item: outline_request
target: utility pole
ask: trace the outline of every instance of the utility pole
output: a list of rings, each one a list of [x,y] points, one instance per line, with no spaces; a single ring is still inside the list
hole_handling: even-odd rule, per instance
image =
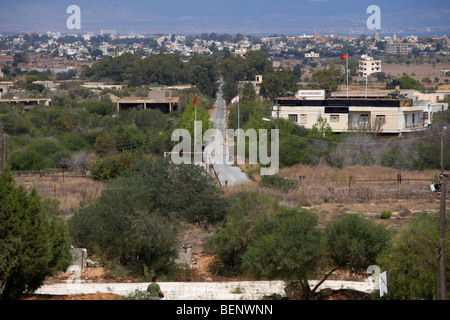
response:
[[[280,113],[279,106],[276,104],[278,104],[278,100],[276,100],[275,103],[275,105],[277,109],[277,118],[276,129],[280,128],[279,127],[279,111]]]
[[[446,127],[444,121],[444,106],[442,106],[442,122],[441,145],[441,188],[440,211],[439,240],[438,255],[438,271],[437,294],[437,300],[446,300],[446,286],[445,259],[445,230],[446,208],[447,179],[448,178],[446,174],[444,174],[444,133],[447,128]]]

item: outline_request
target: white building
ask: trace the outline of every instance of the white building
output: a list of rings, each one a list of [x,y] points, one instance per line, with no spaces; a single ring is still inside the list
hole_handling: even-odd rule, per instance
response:
[[[305,58],[308,58],[316,60],[320,58],[320,54],[313,51],[309,52],[311,53],[305,53]]]
[[[374,73],[381,72],[381,60],[373,60],[373,57],[368,57],[364,59],[359,61],[359,72],[360,76],[364,76],[370,75]]]
[[[272,117],[277,117],[284,118],[310,129],[317,123],[319,117],[324,118],[330,126],[333,132],[346,132],[364,129],[372,130],[377,126],[381,129],[377,132],[392,134],[398,134],[417,131],[424,130],[430,125],[433,114],[449,107],[447,103],[434,103],[430,101],[416,101],[412,99],[346,98],[330,98],[314,95],[310,97],[296,98],[279,98],[275,100],[276,104],[272,113]]]

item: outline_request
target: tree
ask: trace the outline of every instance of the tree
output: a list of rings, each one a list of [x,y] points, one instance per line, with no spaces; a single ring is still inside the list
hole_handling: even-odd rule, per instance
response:
[[[266,72],[263,75],[263,80],[261,84],[260,95],[267,99],[273,100],[278,97],[283,97],[290,93],[294,94],[297,89],[297,84],[298,80],[294,73],[290,70],[282,69],[282,70]]]
[[[239,94],[238,83],[238,82],[233,79],[226,79],[223,86],[223,96],[226,102],[229,102],[235,97]]]
[[[389,231],[383,227],[365,219],[360,214],[346,214],[335,219],[328,224],[325,229],[325,238],[330,255],[334,265],[333,273],[337,269],[347,270],[355,274],[364,274],[369,266],[375,264],[377,256],[387,247],[390,239]]]
[[[35,189],[28,193],[22,186],[16,187],[13,177],[5,171],[1,171],[0,176],[0,231],[0,279],[8,280],[2,296],[9,299],[16,299],[22,295],[24,291],[33,292],[41,286],[47,276],[51,276],[56,272],[64,271],[71,264],[70,243],[67,230],[64,221],[57,217],[49,218],[47,211],[50,207],[43,204]]]
[[[108,155],[112,154],[116,152],[116,146],[115,141],[111,135],[107,133],[103,133],[96,138],[94,146],[94,150],[97,156],[101,156]]]
[[[424,90],[424,86],[417,80],[414,79],[407,76],[402,76],[404,77],[394,79],[386,84],[386,89],[395,89],[395,87],[399,86],[401,90],[402,89],[414,89],[422,91]]]
[[[321,231],[317,228],[318,218],[316,214],[304,209],[290,208],[284,207],[271,216],[263,214],[256,222],[252,231],[251,244],[243,256],[243,268],[252,276],[258,278],[267,278],[271,279],[279,277],[287,281],[299,281],[304,292],[310,293],[308,277],[315,270],[318,260],[321,255]]]
[[[387,271],[388,277],[388,286],[389,294],[396,299],[425,299],[430,300],[436,298],[436,293],[438,262],[436,251],[438,245],[439,231],[439,212],[421,212],[416,218],[407,225],[405,229],[401,230],[389,247],[384,250],[377,259],[377,265],[381,268],[380,272]],[[447,300],[449,298],[450,260],[450,256],[446,255]],[[448,220],[446,223],[446,249],[450,244],[450,230]]]
[[[195,120],[202,122],[202,137],[204,132],[212,127],[212,123],[211,123],[209,114],[206,108],[200,104],[199,99],[194,107],[192,103],[186,105],[184,111],[181,115],[180,119],[177,124],[179,128],[185,129],[189,131],[192,137],[194,137],[194,128],[195,130],[194,124]],[[197,118],[195,118],[195,114],[197,114]]]
[[[220,197],[220,192],[215,186],[211,177],[205,175],[201,168],[195,165],[175,165],[166,159],[158,158],[145,158],[134,162],[132,166],[115,179],[107,182],[106,187],[99,198],[95,199],[90,205],[77,211],[69,221],[69,229],[76,243],[80,244],[93,251],[107,262],[116,262],[133,272],[142,275],[146,269],[156,272],[166,272],[173,264],[173,260],[176,256],[178,231],[182,223],[190,223],[204,226],[223,220],[227,201]]]
[[[200,92],[205,95],[210,97],[215,98],[219,85],[217,81],[219,76],[218,67],[216,61],[213,57],[207,56],[195,55],[185,64],[186,74],[186,80],[190,83],[197,86]]]
[[[241,97],[242,95],[241,101],[246,102],[244,101],[252,102],[256,101],[257,97],[256,95],[255,88],[252,83],[248,82],[246,82],[243,87],[242,93]]]
[[[239,191],[235,195],[231,196],[230,204],[227,208],[226,218],[217,231],[204,242],[203,247],[204,250],[215,255],[215,259],[211,266],[212,273],[231,276],[242,274],[242,258],[247,249],[250,244],[250,231],[253,227],[255,219],[262,213],[272,214],[276,211],[277,205],[270,197],[254,192]]]
[[[319,138],[330,137],[333,133],[331,127],[328,123],[326,119],[319,114],[317,121],[313,126],[308,134],[308,138]]]
[[[321,70],[317,70],[313,75],[311,80],[313,81],[313,87],[319,89],[335,91],[337,90],[338,85],[344,83],[344,77],[343,72],[333,65],[331,67],[325,68]]]
[[[254,50],[248,51],[245,55],[245,76],[246,80],[250,81],[254,80],[256,75],[261,75],[266,72],[270,72],[273,71],[273,66],[268,54],[262,50]]]

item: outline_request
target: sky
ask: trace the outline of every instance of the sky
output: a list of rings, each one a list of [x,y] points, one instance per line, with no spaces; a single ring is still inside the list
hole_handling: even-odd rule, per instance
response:
[[[311,34],[315,31],[325,34],[350,35],[372,34],[377,31],[380,35],[441,35],[450,34],[450,0],[444,0],[277,0],[159,0],[46,0],[0,0],[0,33],[23,32],[55,32],[84,34],[88,32],[99,34],[101,30],[116,30],[117,34],[163,34],[196,35],[206,32],[252,35],[270,35],[277,34],[294,35]],[[67,28],[67,19],[72,15],[66,11],[70,5],[77,5],[80,9],[81,30],[71,30]],[[370,5],[377,5],[380,10],[380,29],[368,29],[367,22],[374,12],[366,13]]]

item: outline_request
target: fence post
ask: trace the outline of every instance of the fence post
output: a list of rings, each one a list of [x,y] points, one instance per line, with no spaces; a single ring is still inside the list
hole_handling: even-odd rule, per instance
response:
[[[351,192],[351,187],[352,177],[350,174],[348,184],[348,194],[350,198]]]

